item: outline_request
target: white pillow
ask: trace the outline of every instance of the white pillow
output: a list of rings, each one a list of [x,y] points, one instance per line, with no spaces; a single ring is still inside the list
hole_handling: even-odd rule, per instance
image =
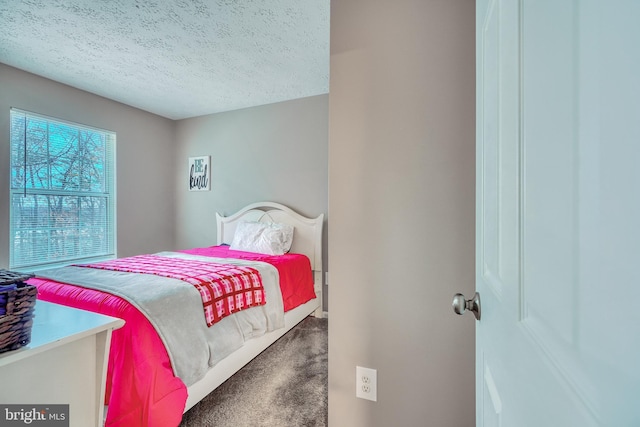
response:
[[[293,237],[294,227],[287,224],[269,223],[241,221],[237,226],[235,231],[233,240],[230,246],[231,250],[247,251],[272,255],[281,255],[287,253],[290,249]]]

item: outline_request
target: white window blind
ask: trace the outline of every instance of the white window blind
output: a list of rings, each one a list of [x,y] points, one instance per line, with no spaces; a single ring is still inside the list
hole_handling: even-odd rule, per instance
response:
[[[115,133],[59,120],[11,108],[10,114],[11,166],[10,195],[10,268],[20,270],[115,256]]]

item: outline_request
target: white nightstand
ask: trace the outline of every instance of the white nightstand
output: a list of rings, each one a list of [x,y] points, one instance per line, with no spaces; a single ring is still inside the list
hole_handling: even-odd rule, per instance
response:
[[[0,402],[4,404],[69,404],[69,414],[70,426],[99,426],[103,424],[106,372],[112,331],[125,325],[123,320],[86,311],[37,300],[30,344],[20,349],[0,354]]]

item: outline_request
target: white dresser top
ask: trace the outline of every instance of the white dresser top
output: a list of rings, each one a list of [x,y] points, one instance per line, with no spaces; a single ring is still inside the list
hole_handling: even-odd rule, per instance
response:
[[[16,350],[0,353],[0,366],[6,365],[49,349],[110,329],[116,329],[122,327],[125,322],[121,319],[90,312],[44,301],[37,300],[35,307],[34,320],[31,335],[31,341],[28,345]]]

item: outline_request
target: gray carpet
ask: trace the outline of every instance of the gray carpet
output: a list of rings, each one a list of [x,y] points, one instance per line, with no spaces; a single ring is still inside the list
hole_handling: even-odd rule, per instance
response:
[[[327,356],[328,350],[327,330],[328,320],[309,317],[304,320],[237,373],[184,414],[180,427],[241,427],[246,426],[257,427],[327,427]]]

